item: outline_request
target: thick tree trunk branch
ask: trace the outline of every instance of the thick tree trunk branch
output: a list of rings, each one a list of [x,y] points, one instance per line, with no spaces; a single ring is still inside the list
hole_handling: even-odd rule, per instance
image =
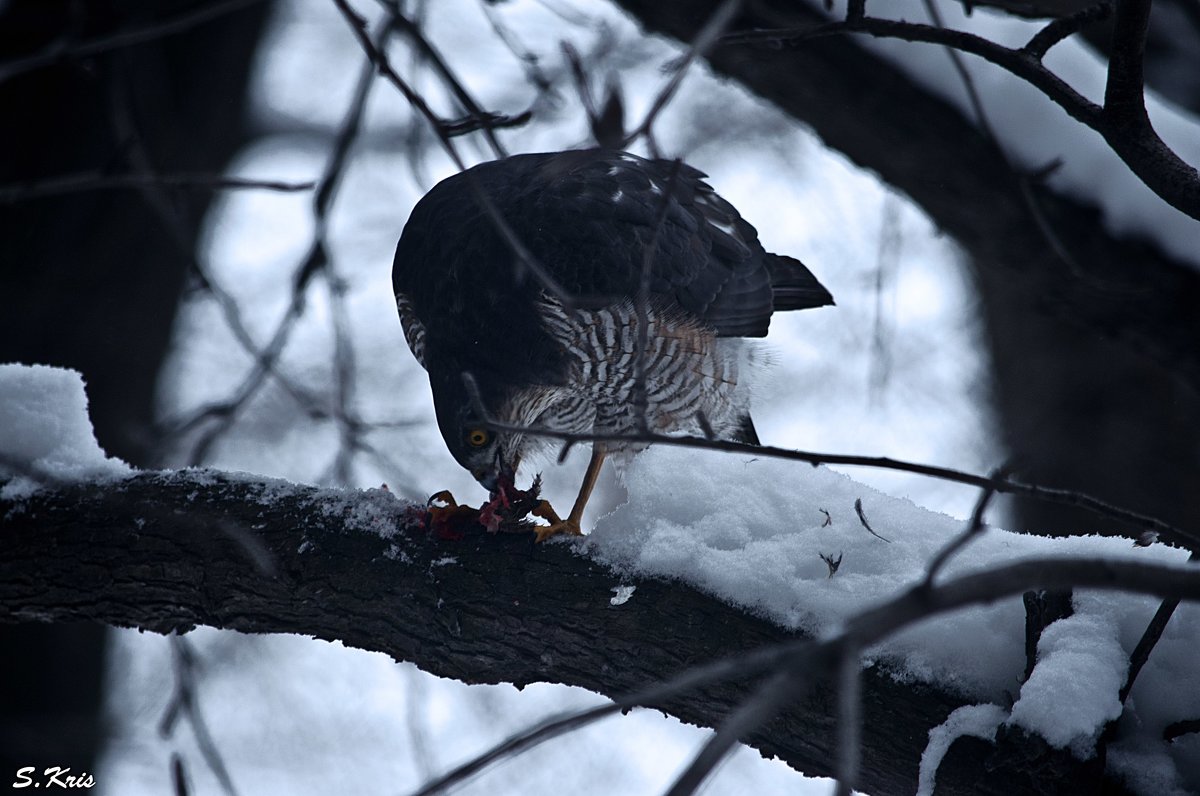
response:
[[[629,693],[697,664],[795,636],[679,583],[619,577],[565,544],[533,545],[531,534],[482,534],[459,540],[441,539],[420,527],[421,513],[384,492],[332,492],[205,471],[146,473],[119,484],[73,486],[41,493],[23,504],[0,504],[0,622],[93,621],[160,632],[185,631],[200,624],[249,632],[294,632],[383,652],[434,673],[468,682],[567,683],[612,696]],[[965,701],[926,685],[899,684],[877,667],[864,672],[861,786],[872,793],[912,792],[928,731]],[[987,771],[983,760],[998,751],[985,745],[956,748],[939,774],[939,782],[981,793],[1010,793],[1048,777],[1096,777],[1096,767],[1046,749],[1026,737],[1004,743],[1007,759],[1032,761]],[[797,707],[746,737],[747,743],[811,775],[831,775],[835,759],[837,702],[830,684],[823,684]],[[655,707],[696,725],[715,727],[761,683],[752,680],[720,684]],[[610,603],[617,584],[637,586],[632,598],[619,606]]]
[[[795,47],[816,39],[864,32],[878,38],[893,38],[915,43],[940,44],[951,50],[979,56],[1029,83],[1073,118],[1101,134],[1110,147],[1147,186],[1172,206],[1200,221],[1200,174],[1165,144],[1153,128],[1144,104],[1143,65],[1145,39],[1149,17],[1149,0],[1122,0],[1118,7],[1104,106],[1090,102],[1041,62],[1046,51],[1089,19],[1087,13],[1073,21],[1064,19],[1047,26],[1020,49],[1007,47],[980,36],[935,25],[861,16],[861,9],[852,5],[846,20],[797,29],[757,30],[731,35],[724,40],[730,44],[753,44]]]

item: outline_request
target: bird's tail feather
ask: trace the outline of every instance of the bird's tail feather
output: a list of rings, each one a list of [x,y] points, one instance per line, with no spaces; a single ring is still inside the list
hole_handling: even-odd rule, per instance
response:
[[[784,255],[768,254],[767,262],[773,294],[773,310],[780,311],[806,309],[835,304],[832,295],[799,260]]]
[[[731,435],[731,441],[745,443],[760,446],[761,443],[752,419],[749,413],[745,413],[740,419],[737,427]]]

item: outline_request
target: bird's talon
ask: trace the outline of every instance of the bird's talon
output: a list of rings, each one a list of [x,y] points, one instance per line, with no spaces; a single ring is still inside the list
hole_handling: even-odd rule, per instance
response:
[[[445,508],[452,509],[458,507],[457,501],[449,490],[442,490],[429,497],[426,504],[431,508]],[[445,504],[445,506],[434,506],[437,501]]]
[[[583,536],[578,520],[567,519],[545,526],[540,526],[535,529],[535,543],[540,543],[554,536],[561,534],[573,536]]]
[[[564,521],[558,515],[548,501],[543,499],[538,502],[538,504],[529,512],[534,516],[547,520],[551,525],[560,524]]]
[[[546,526],[540,526],[534,529],[536,536],[535,543],[539,543],[559,534],[578,536],[582,535],[579,519],[570,516],[565,520],[561,519],[548,501],[542,500],[529,512],[534,516],[547,520],[550,524]]]

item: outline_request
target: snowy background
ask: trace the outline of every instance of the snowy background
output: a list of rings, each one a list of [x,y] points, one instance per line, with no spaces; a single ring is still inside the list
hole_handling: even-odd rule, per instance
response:
[[[697,65],[655,127],[659,146],[709,174],[711,184],[755,225],[767,249],[803,259],[834,294],[838,307],[776,317],[767,340],[776,366],[755,400],[756,423],[763,440],[780,446],[892,456],[984,473],[997,465],[975,307],[955,249],[913,205],[823,146],[806,129]],[[595,554],[619,566],[685,577],[783,624],[819,632],[920,576],[924,564],[971,510],[975,491],[894,472],[854,470],[855,483],[830,470],[673,450],[652,450],[638,459],[625,486],[609,478],[585,519]],[[178,439],[166,465],[202,464],[313,483],[379,486],[417,500],[446,487],[470,503],[483,492],[449,457],[435,427],[427,382],[403,342],[389,286],[395,242],[415,200],[454,169],[395,90],[379,82],[327,227],[334,280],[314,280],[278,368],[289,382],[330,407],[340,383],[354,413],[370,425],[362,445],[344,460],[337,421],[315,415],[273,378],[199,458],[196,433]],[[188,636],[201,661],[201,705],[240,793],[400,792],[548,714],[598,702],[597,695],[559,686],[469,686],[436,678],[382,656],[297,637],[250,637],[202,629]],[[485,107],[518,113],[537,99],[494,24],[513,30],[546,70],[564,69],[559,41],[569,40],[603,74],[621,78],[629,124],[640,120],[669,76],[662,69],[682,52],[673,42],[647,37],[619,13],[597,3],[515,1],[493,7],[465,0],[432,3],[425,30]],[[258,66],[252,103],[263,135],[240,158],[235,174],[307,181],[319,177],[364,59],[330,1],[297,0],[280,4]],[[644,710],[604,722],[478,779],[463,793],[657,793],[684,766],[709,733]],[[240,307],[247,334],[262,347],[288,310],[294,275],[315,233],[310,195],[231,191],[212,211],[200,259],[215,283]],[[117,631],[108,673],[113,739],[97,779],[103,794],[170,793],[169,756],[183,754],[198,793],[220,792],[185,726],[164,741],[157,730],[175,678],[169,644],[162,637]],[[1043,643],[1062,659],[1025,685],[1079,706],[1079,715],[1046,714],[1061,702],[1018,701],[1013,718],[1083,750],[1112,706],[1079,697],[1057,673],[1092,665],[1092,684],[1123,675],[1124,660],[1155,605],[1147,599],[1082,595],[1075,615]],[[949,684],[983,703],[1003,704],[1019,690],[1021,606],[1012,600],[908,631],[877,653],[906,675]],[[1120,180],[1125,167],[1104,160],[1092,138],[1056,109],[981,66],[986,95],[1025,109],[1002,134],[1018,133],[1032,115],[1055,143],[1079,154],[1054,176],[1065,191],[1099,179],[1108,215],[1138,229],[1157,229],[1167,249],[1195,258],[1200,232]],[[161,417],[170,421],[229,395],[254,366],[210,292],[194,292],[181,310],[173,354],[161,378]],[[1173,701],[1200,674],[1189,657],[1200,619],[1185,605],[1139,683],[1136,719],[1153,728],[1200,708]],[[533,125],[501,136],[513,152],[565,149],[588,143],[587,120],[566,83],[556,101],[539,103]],[[710,794],[828,792],[828,787],[743,748],[705,788]],[[1185,740],[1168,754],[1130,742],[1109,752],[1114,765],[1142,771],[1150,793],[1185,792],[1175,766],[1200,783],[1196,746]],[[954,566],[974,566],[1064,550],[1063,543],[991,532]],[[892,43],[922,77],[955,94],[944,52]],[[569,505],[585,464],[577,454],[561,468],[542,462],[549,499]],[[1133,551],[1126,540],[1083,541],[1084,552],[1177,562],[1172,550]],[[1092,82],[1099,62],[1068,41],[1053,65]],[[1172,116],[1162,134],[1193,162],[1200,162],[1193,122]],[[849,512],[856,496],[889,525],[891,545],[869,538]],[[752,518],[711,500],[713,483],[745,493],[740,502],[763,507]],[[354,347],[354,370],[338,371],[334,328],[343,318]],[[1039,164],[1064,153],[1044,151],[1017,135],[1009,154]],[[450,117],[443,91],[427,75],[415,83]],[[845,568],[830,580],[817,553],[844,554]],[[952,24],[990,25],[986,12],[961,21],[954,4],[942,4]],[[419,74],[407,49],[390,51],[402,74]],[[473,161],[490,158],[483,146],[462,145]],[[829,509],[835,523],[822,528],[816,505]],[[1008,708],[977,714],[1002,721]]]

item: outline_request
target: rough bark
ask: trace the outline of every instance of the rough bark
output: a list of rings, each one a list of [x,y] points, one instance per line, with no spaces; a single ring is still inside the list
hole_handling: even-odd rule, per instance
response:
[[[0,504],[0,623],[91,621],[161,632],[184,631],[201,624],[247,632],[296,632],[385,653],[436,674],[476,683],[567,683],[612,696],[627,694],[693,666],[794,635],[678,582],[619,576],[567,544],[532,544],[532,534],[473,535],[454,541],[426,532],[417,522],[421,514],[384,492],[331,492],[204,471],[146,473],[119,484],[72,486],[39,494],[21,505]],[[965,700],[929,686],[898,683],[876,666],[864,677],[863,790],[874,793],[912,792],[928,731]],[[950,790],[977,793],[1053,792],[1065,783],[1097,782],[1096,764],[1080,763],[1029,738],[1012,738],[998,749],[982,744],[957,749],[940,775]],[[831,775],[836,737],[835,701],[829,684],[820,685],[799,704],[745,741],[811,775]],[[727,682],[653,706],[702,727],[715,726],[757,683]],[[617,584],[637,586],[632,598],[620,606],[609,603]],[[1008,761],[989,769],[988,759]]]

